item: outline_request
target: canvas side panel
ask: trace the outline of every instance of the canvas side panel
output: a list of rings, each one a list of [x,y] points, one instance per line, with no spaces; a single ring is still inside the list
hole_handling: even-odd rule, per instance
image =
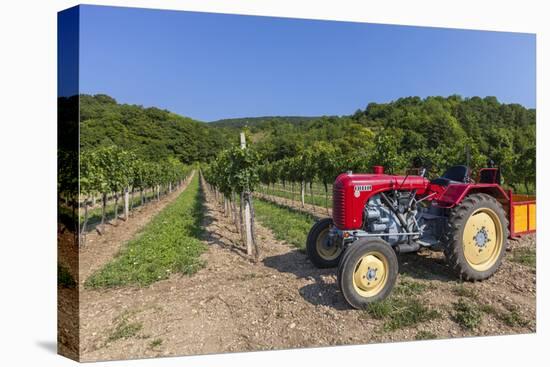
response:
[[[79,299],[78,282],[79,264],[78,259],[79,237],[78,163],[79,143],[79,7],[74,7],[58,13],[58,150],[58,203],[57,207],[58,219],[58,258],[57,262],[58,276],[57,294],[58,298],[58,353],[74,360],[79,360]]]

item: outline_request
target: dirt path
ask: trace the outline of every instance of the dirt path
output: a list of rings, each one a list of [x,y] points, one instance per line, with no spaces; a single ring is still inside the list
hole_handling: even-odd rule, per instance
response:
[[[304,254],[282,242],[275,240],[271,231],[258,223],[257,236],[261,249],[261,261],[257,264],[251,263],[246,257],[230,218],[223,216],[223,211],[209,192],[203,192],[205,197],[204,240],[210,248],[202,257],[207,266],[191,277],[176,275],[145,288],[127,288],[103,290],[84,290],[80,293],[82,358],[86,361],[112,359],[197,354],[367,343],[376,341],[413,340],[419,331],[429,331],[439,338],[470,335],[489,335],[532,332],[535,323],[519,327],[509,327],[496,318],[485,316],[482,325],[475,331],[466,331],[450,318],[450,305],[459,298],[453,292],[457,285],[454,277],[449,274],[439,254],[426,253],[421,256],[402,256],[400,282],[407,280],[427,284],[422,297],[430,306],[438,309],[443,316],[414,326],[402,328],[391,332],[382,331],[383,320],[376,320],[364,312],[350,309],[344,302],[338,290],[334,269],[318,270],[311,265]],[[534,320],[535,314],[534,273],[524,266],[505,261],[502,270],[487,282],[465,284],[482,302],[500,307],[507,302],[520,306],[519,313],[527,319]]]
[[[81,249],[79,253],[79,282],[82,285],[90,275],[111,260],[125,243],[134,237],[150,220],[183,192],[193,177],[194,170],[186,181],[177,189],[165,196],[159,201],[151,201],[144,206],[137,208],[131,212],[129,221],[117,220],[115,225],[107,223],[105,233],[101,235],[94,231],[87,234],[85,244]]]

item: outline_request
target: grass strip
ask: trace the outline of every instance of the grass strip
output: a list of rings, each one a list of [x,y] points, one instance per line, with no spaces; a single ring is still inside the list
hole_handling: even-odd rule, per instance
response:
[[[518,263],[532,268],[536,268],[536,248],[531,248],[524,247],[522,248],[513,249],[512,256],[510,257],[510,261]]]
[[[293,195],[289,192],[282,190],[276,189],[263,187],[259,192],[282,198],[294,200],[298,203],[300,202],[300,192],[296,193]],[[307,190],[304,200],[306,205],[315,205],[324,208],[326,204],[330,208],[332,208],[332,198],[328,196],[328,199],[325,203],[325,199],[324,195],[318,195],[316,194],[312,197]]]
[[[199,189],[197,174],[187,188],[174,202],[170,204],[151,221],[135,238],[128,242],[124,248],[113,260],[91,276],[84,285],[91,288],[126,286],[127,285],[146,286],[156,281],[168,278],[173,273],[192,274],[204,265],[199,258],[200,254],[205,251],[206,247],[200,240],[201,228],[201,221],[203,216],[202,193]]]
[[[265,226],[271,229],[277,240],[281,240],[293,245],[301,250],[305,250],[306,239],[309,231],[315,222],[315,218],[311,215],[291,209],[287,207],[259,199],[254,201],[254,208],[257,220]]]

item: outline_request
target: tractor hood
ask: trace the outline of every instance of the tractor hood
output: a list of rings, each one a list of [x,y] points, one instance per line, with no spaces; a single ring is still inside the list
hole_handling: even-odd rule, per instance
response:
[[[346,173],[338,176],[333,186],[333,216],[334,224],[340,229],[344,229],[349,230],[362,228],[363,213],[363,209],[369,198],[381,192],[393,190],[408,191],[417,190],[417,195],[421,195],[425,193],[429,183],[428,179],[421,176],[414,175],[409,176],[391,175],[383,173],[361,174]]]

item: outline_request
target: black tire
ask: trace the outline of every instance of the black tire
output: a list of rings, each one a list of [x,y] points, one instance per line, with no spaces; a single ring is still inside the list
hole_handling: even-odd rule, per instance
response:
[[[342,264],[346,261],[349,256],[350,252],[351,253],[350,249],[353,245],[353,244],[358,242],[356,241],[354,241],[346,246],[342,255],[339,262],[337,272],[337,279],[340,279],[342,275],[341,275],[343,267]]]
[[[500,203],[493,197],[487,194],[477,193],[468,196],[459,204],[450,211],[443,240],[445,256],[452,270],[460,279],[468,281],[477,281],[487,279],[497,271],[502,262],[507,246],[509,233],[506,214]],[[484,214],[491,221],[476,219],[477,214]],[[486,223],[494,225],[493,233],[485,228]],[[470,241],[470,239],[471,233],[475,234]],[[482,236],[478,239],[479,232]],[[487,260],[482,260],[488,256]],[[478,260],[475,256],[479,256]]]
[[[328,232],[333,225],[332,218],[324,218],[315,223],[313,227],[311,228],[306,241],[306,250],[309,260],[318,268],[331,268],[337,266],[343,252],[340,244],[332,244],[339,247],[334,249],[335,253],[331,256],[322,253],[323,249],[322,241],[324,236],[328,235]],[[330,248],[327,248],[327,252],[329,252]]]
[[[347,249],[338,269],[338,283],[341,291],[345,299],[349,305],[357,309],[363,309],[370,303],[383,300],[390,294],[395,284],[398,273],[398,262],[396,254],[392,247],[382,239],[376,238],[370,239],[360,239],[351,244]],[[379,269],[375,267],[373,275],[370,274],[371,268],[368,268],[368,272],[364,274],[360,274],[362,265],[372,256],[384,263],[383,279],[378,280],[377,276]],[[372,291],[370,288],[362,288],[369,280],[374,283]],[[363,280],[357,281],[358,276]],[[368,278],[372,275],[372,279]]]

